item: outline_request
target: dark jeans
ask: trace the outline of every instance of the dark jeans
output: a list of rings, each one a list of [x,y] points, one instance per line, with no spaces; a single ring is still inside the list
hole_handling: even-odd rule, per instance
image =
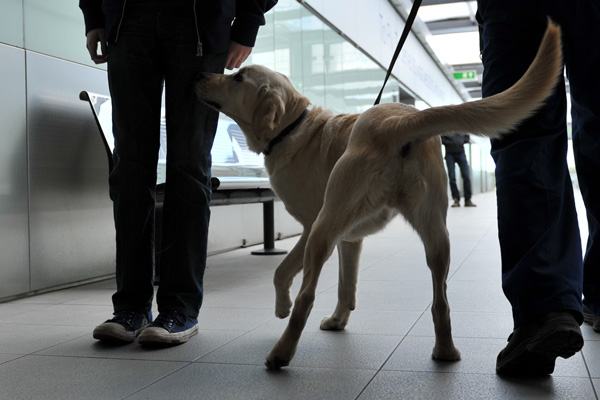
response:
[[[470,169],[466,158],[466,154],[464,153],[446,153],[445,157],[448,173],[449,181],[453,200],[460,200],[460,192],[457,186],[455,168],[455,164],[458,164],[463,182],[464,195],[465,201],[470,200],[472,196],[472,192],[470,174]]]
[[[578,181],[586,207],[589,226],[589,235],[586,255],[582,261],[582,249],[572,186],[566,161],[567,147],[566,95],[562,76],[555,92],[537,114],[523,123],[514,134],[507,135],[504,139],[492,141],[492,155],[496,162],[499,237],[502,257],[502,278],[504,292],[512,305],[515,328],[552,310],[573,310],[580,318],[582,291],[587,305],[600,315],[600,236],[599,231],[600,209],[600,142],[600,53],[595,46],[600,40],[600,7],[595,0],[478,0],[481,21],[484,71],[483,82],[483,97],[500,92],[514,83],[523,74],[535,56],[549,16],[562,27],[564,59],[572,98],[572,134]]]
[[[159,287],[157,297],[159,312],[174,310],[196,317],[203,300],[203,277],[206,263],[207,241],[209,219],[211,150],[219,115],[199,102],[194,94],[194,78],[199,71],[223,72],[226,54],[196,56],[197,35],[191,7],[173,8],[168,11],[127,9],[116,44],[109,44],[108,65],[109,83],[113,109],[113,130],[115,138],[114,167],[109,179],[114,208],[117,253],[116,260],[117,291],[113,297],[114,309],[150,310],[153,297],[154,225],[156,172],[160,140],[161,102],[164,84],[165,90],[167,143],[167,166],[162,228],[162,246]]]

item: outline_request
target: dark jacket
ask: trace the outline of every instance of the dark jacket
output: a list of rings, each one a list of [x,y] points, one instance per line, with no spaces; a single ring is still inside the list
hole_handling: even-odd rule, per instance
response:
[[[469,143],[470,139],[469,134],[454,134],[452,135],[446,135],[442,136],[442,142],[444,146],[445,144],[446,149],[446,153],[456,154],[460,153],[464,153],[464,144]]]
[[[253,47],[255,42],[259,27],[265,24],[264,14],[276,4],[278,0],[189,0],[190,13],[194,12],[198,23],[198,39],[204,53],[219,53],[227,51],[231,40],[243,45]],[[128,0],[80,0],[79,5],[84,15],[86,33],[93,29],[104,28],[106,41],[110,43],[118,41],[119,28],[122,20],[126,15]]]

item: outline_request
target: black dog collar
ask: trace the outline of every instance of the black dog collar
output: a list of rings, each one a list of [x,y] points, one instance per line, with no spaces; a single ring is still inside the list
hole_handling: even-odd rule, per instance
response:
[[[278,144],[297,127],[308,113],[308,109],[305,109],[299,117],[288,126],[277,136],[270,141],[266,150],[263,151],[263,154],[266,156],[270,154],[275,146]]]

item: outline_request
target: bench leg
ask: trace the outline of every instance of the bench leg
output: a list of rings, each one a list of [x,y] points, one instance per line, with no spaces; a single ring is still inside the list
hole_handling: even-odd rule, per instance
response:
[[[263,215],[264,237],[264,248],[261,250],[252,251],[251,254],[256,255],[279,255],[288,253],[286,250],[275,249],[274,244],[275,239],[274,226],[274,200],[271,200],[263,202]]]

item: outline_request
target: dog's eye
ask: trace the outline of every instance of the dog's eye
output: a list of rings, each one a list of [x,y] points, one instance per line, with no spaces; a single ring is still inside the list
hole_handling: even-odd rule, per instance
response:
[[[235,81],[242,82],[243,80],[243,78],[242,74],[238,73],[236,74],[235,74],[233,78]]]

